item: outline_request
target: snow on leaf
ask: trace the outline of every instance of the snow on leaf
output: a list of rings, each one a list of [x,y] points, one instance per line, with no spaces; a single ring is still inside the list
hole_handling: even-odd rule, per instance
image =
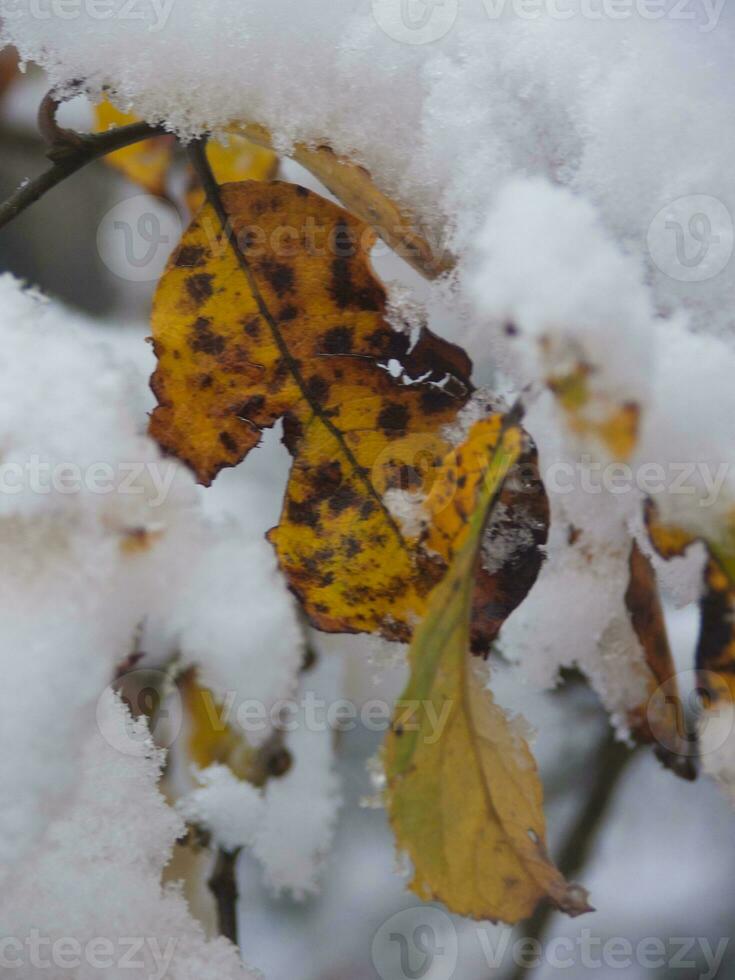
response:
[[[475,423],[465,444],[448,456],[445,475],[466,476],[463,489],[439,510],[444,517],[437,535],[457,521],[461,530],[454,538],[455,553],[447,574],[429,598],[427,614],[415,633],[410,653],[411,679],[397,706],[385,749],[388,809],[399,847],[407,852],[416,870],[411,887],[422,899],[441,901],[458,914],[513,923],[531,914],[540,900],[548,897],[556,906],[574,916],[589,910],[584,889],[566,882],[546,854],[541,788],[532,754],[483,685],[469,650],[472,586],[485,528],[499,500],[505,478],[523,451],[524,435],[512,413],[504,418],[497,416]]]
[[[338,155],[327,145],[310,146],[297,141],[290,150],[291,158],[309,171],[353,214],[373,227],[376,233],[398,254],[423,275],[432,279],[450,270],[455,262],[453,257],[432,246],[419,232],[414,218],[380,190],[366,169],[354,162]],[[272,147],[271,135],[263,126],[241,122],[230,127],[236,133],[243,133],[251,140],[265,148]]]

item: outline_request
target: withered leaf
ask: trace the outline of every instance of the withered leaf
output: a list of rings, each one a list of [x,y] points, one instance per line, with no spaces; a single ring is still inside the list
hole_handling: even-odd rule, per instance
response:
[[[678,686],[654,569],[649,559],[633,540],[629,558],[630,578],[625,600],[631,623],[643,650],[648,671],[647,701],[629,714],[629,721],[632,733],[640,743],[655,743],[655,753],[664,764],[682,778],[690,780],[696,778],[696,771],[687,746],[683,743],[680,728]],[[665,688],[665,694],[661,697],[661,688]]]
[[[663,558],[668,559],[683,555],[694,542],[701,541],[706,546],[708,556],[704,571],[702,596],[700,600],[700,631],[696,653],[696,667],[699,677],[699,686],[706,708],[716,709],[721,705],[732,705],[735,701],[735,535],[725,535],[725,542],[707,540],[682,528],[662,521],[654,502],[648,501],[646,508],[646,524],[652,544]]]
[[[380,632],[388,638],[406,640],[425,609],[426,596],[443,573],[447,560],[407,535],[385,505],[384,492],[394,488],[426,492],[449,445],[442,429],[453,421],[471,391],[469,360],[461,350],[423,329],[416,336],[393,329],[386,320],[386,293],[368,263],[375,233],[356,218],[305,189],[290,184],[246,182],[221,186],[224,215],[206,204],[187,230],[161,281],[154,301],[153,334],[159,365],[151,383],[159,403],[151,419],[151,432],[163,447],[189,463],[203,483],[209,483],[222,467],[235,465],[259,442],[262,429],[283,418],[285,443],[294,459],[279,525],[269,533],[283,571],[313,624],[322,630]],[[497,587],[484,582],[483,611],[497,632],[498,609],[523,598],[510,584],[502,601]],[[478,629],[477,647],[486,650],[491,638],[487,629]]]
[[[429,598],[427,614],[415,633],[410,652],[411,679],[397,706],[385,748],[388,811],[399,847],[411,858],[415,873],[411,887],[423,900],[440,900],[458,914],[513,923],[529,915],[544,897],[573,916],[589,910],[585,889],[567,883],[546,854],[542,790],[533,758],[522,736],[512,726],[485,687],[469,650],[469,639],[473,582],[485,527],[500,498],[503,483],[522,452],[524,435],[515,418],[496,416],[476,423],[463,446],[448,455],[431,502],[435,518],[431,536],[436,546],[452,555],[448,572]],[[452,490],[464,476],[459,492]]]

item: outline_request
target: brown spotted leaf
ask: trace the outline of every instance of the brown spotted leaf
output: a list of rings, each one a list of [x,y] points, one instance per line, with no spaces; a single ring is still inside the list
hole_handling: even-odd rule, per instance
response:
[[[454,419],[470,393],[470,363],[461,350],[423,330],[416,336],[394,330],[385,320],[386,296],[367,259],[375,235],[362,222],[311,192],[290,184],[245,182],[221,187],[224,215],[207,204],[191,224],[160,283],[154,304],[153,335],[159,365],[152,382],[159,404],[152,416],[151,432],[164,448],[188,462],[203,483],[209,483],[223,466],[235,465],[259,442],[262,430],[283,419],[285,443],[294,459],[280,522],[269,534],[287,579],[314,625],[326,631],[365,631],[405,640],[424,610],[427,594],[445,571],[446,558],[405,533],[383,500],[388,489],[426,493],[449,446],[442,429]],[[483,581],[483,613],[495,622],[492,587]],[[486,649],[492,637],[482,628],[477,648]]]

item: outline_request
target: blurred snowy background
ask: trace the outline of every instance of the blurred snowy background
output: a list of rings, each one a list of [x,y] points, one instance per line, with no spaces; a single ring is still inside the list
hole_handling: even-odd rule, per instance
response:
[[[249,962],[271,980],[408,980],[483,980],[531,975],[540,980],[594,976],[644,980],[659,978],[726,980],[735,977],[734,823],[728,802],[709,779],[687,784],[662,769],[648,750],[628,754],[610,742],[607,716],[593,693],[574,675],[556,692],[537,693],[525,685],[516,667],[498,660],[492,684],[501,705],[523,713],[538,732],[534,746],[546,790],[550,851],[588,887],[597,911],[573,922],[555,914],[531,925],[534,937],[556,944],[542,947],[541,964],[526,971],[515,945],[527,932],[413,911],[382,928],[394,915],[419,904],[406,890],[384,812],[370,804],[376,790],[368,767],[382,736],[359,727],[336,736],[336,754],[343,804],[318,895],[300,901],[271,894],[249,854],[239,864],[241,942]],[[114,227],[105,218],[114,207],[119,220],[133,228],[142,210],[138,191],[103,165],[93,165],[50,194],[0,235],[0,271],[11,271],[80,315],[137,368],[142,390],[154,360],[144,338],[153,282],[132,282],[109,257],[124,246],[120,241],[98,241],[98,229],[114,239]],[[205,512],[215,516],[232,514],[247,528],[264,531],[275,522],[287,461],[276,432],[236,471],[225,471],[204,495]],[[46,84],[37,73],[10,89],[0,116],[0,197],[43,167],[42,150],[32,120]],[[314,638],[324,658],[341,677],[343,695],[359,704],[376,697],[394,698],[404,681],[394,653],[368,641]],[[698,627],[696,609],[674,610],[666,610],[678,669],[689,670]],[[398,260],[382,257],[375,263],[383,278],[396,279],[421,293],[424,284]],[[90,110],[79,100],[65,109],[61,120],[86,129]],[[159,216],[162,228],[176,227],[166,205],[147,200],[144,207]],[[316,188],[314,180],[285,163],[285,175]]]

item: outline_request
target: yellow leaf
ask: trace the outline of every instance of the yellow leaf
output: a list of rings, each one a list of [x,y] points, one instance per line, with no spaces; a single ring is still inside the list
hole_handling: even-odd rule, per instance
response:
[[[323,630],[381,632],[390,639],[407,640],[425,608],[426,596],[442,575],[447,561],[402,530],[384,502],[385,491],[402,488],[415,494],[418,507],[449,447],[443,432],[470,395],[470,364],[463,351],[423,329],[415,337],[386,323],[386,295],[367,258],[375,236],[362,222],[311,192],[290,184],[246,182],[221,186],[227,228],[209,203],[196,216],[170,260],[155,297],[152,324],[158,368],[151,382],[159,403],[151,418],[151,432],[164,448],[188,462],[205,484],[224,466],[236,465],[259,441],[262,429],[283,418],[284,441],[294,459],[279,525],[269,533],[283,571],[313,624]],[[481,628],[476,639],[478,649],[488,649],[491,633]],[[525,500],[545,499],[540,483]],[[536,548],[530,567],[541,562]]]
[[[216,181],[221,184],[249,179],[265,181],[274,178],[278,164],[278,158],[274,152],[250,141],[241,136],[232,135],[226,146],[216,141],[211,140],[207,142],[206,151],[208,160]],[[205,198],[204,193],[192,172],[186,199],[187,207],[192,215],[203,205]]]
[[[627,460],[637,444],[641,408],[634,402],[617,403],[592,390],[588,380],[594,369],[580,360],[567,372],[560,374],[550,374],[546,380],[565,416],[567,424],[572,432],[581,437],[592,437],[601,443],[614,459]]]
[[[174,149],[173,137],[165,136],[155,136],[115,151],[104,158],[107,163],[149,193],[158,196],[165,196],[167,176],[173,159]],[[138,121],[138,116],[124,113],[113,106],[107,99],[95,106],[95,132],[102,132]]]
[[[407,852],[416,871],[411,887],[424,900],[440,900],[458,914],[513,923],[531,914],[543,897],[573,916],[589,910],[584,889],[567,883],[546,855],[542,792],[532,754],[484,686],[469,650],[472,585],[483,535],[507,475],[523,451],[523,432],[512,416],[476,422],[465,444],[448,455],[440,481],[455,483],[458,476],[467,476],[462,492],[442,506],[443,496],[436,494],[443,525],[454,524],[462,529],[454,538],[456,549],[446,576],[431,594],[425,619],[416,630],[410,653],[411,678],[399,702],[385,746],[388,810],[399,848]]]
[[[719,540],[706,539],[678,526],[661,521],[655,504],[649,502],[646,509],[646,525],[653,545],[663,558],[668,559],[682,555],[696,540],[701,540],[707,549],[708,559],[704,570],[703,593],[700,603],[701,623],[696,655],[696,665],[705,708],[716,710],[721,706],[735,704],[735,522],[727,527]]]
[[[199,768],[204,769],[213,764],[226,764],[241,780],[250,778],[256,754],[241,733],[236,732],[227,722],[224,708],[209,689],[200,685],[195,670],[188,670],[178,681],[187,723],[186,749],[190,761]]]
[[[449,271],[454,266],[454,257],[443,249],[442,242],[433,248],[420,232],[412,215],[400,207],[376,186],[369,172],[363,167],[348,159],[337,155],[328,145],[312,146],[296,142],[289,155],[319,180],[349,211],[374,229],[375,234],[385,241],[393,250],[424,276],[433,279]],[[265,127],[256,124],[240,123],[232,126],[230,131],[242,134],[265,148],[272,148],[271,135]]]

